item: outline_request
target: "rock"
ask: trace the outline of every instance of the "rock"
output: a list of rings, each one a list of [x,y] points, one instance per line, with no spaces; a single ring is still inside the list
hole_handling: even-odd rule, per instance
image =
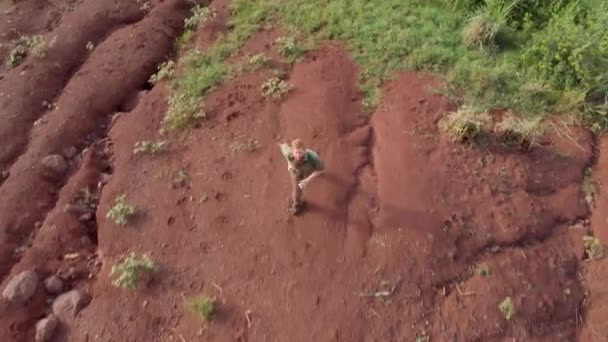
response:
[[[2,294],[3,298],[13,303],[18,304],[23,304],[33,296],[37,287],[39,279],[36,273],[28,270],[22,272],[9,281]]]
[[[52,310],[54,315],[55,315],[60,319],[65,321],[75,317],[78,312],[87,304],[88,300],[87,296],[79,290],[72,290],[62,294],[55,299],[52,305]]]
[[[64,212],[79,215],[90,214],[94,214],[95,210],[88,206],[83,204],[73,204],[69,203],[64,206]]]
[[[76,147],[72,146],[70,146],[63,150],[63,156],[68,159],[72,159],[74,157],[78,154],[78,151]]]
[[[78,220],[81,222],[87,222],[92,220],[93,218],[93,213],[86,213],[80,216],[79,216]]]
[[[66,175],[69,167],[63,156],[57,154],[53,154],[55,155],[50,155],[42,159],[42,164],[46,171],[47,175],[53,178],[61,178]]]
[[[54,275],[47,278],[44,282],[44,286],[46,290],[49,294],[57,294],[62,292],[63,290],[63,282],[58,276]]]
[[[8,178],[10,174],[11,173],[7,170],[4,170],[0,172],[0,182],[2,182],[7,179],[8,179]]]
[[[50,340],[53,336],[57,327],[59,322],[57,318],[51,313],[49,316],[41,320],[36,323],[36,329],[35,342],[46,342]]]

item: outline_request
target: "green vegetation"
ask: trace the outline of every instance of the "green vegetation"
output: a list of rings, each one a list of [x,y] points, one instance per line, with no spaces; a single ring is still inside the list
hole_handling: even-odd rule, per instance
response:
[[[604,255],[603,246],[599,239],[593,236],[584,236],[583,239],[586,254],[589,260],[601,259]]]
[[[32,55],[38,58],[43,58],[46,54],[48,48],[54,44],[54,39],[49,43],[46,42],[43,36],[39,35],[34,36],[29,36],[21,37],[17,42],[15,46],[11,51],[8,58],[7,62],[7,66],[11,68],[16,67],[22,63],[28,55]]]
[[[183,65],[183,70],[175,79],[172,93],[169,99],[169,107],[163,122],[167,127],[175,129],[187,129],[199,118],[205,117],[202,105],[204,96],[224,81],[233,75],[234,71],[231,67],[224,63],[226,59],[236,52],[254,32],[256,32],[263,22],[269,18],[274,6],[271,2],[262,1],[234,0],[232,4],[233,13],[229,23],[233,28],[230,32],[219,37],[213,48],[203,52],[195,49],[187,53]]]
[[[483,131],[483,128],[490,122],[490,115],[485,111],[478,111],[477,109],[468,107],[462,107],[458,110],[447,114],[439,123],[440,127],[448,133],[454,141],[463,142],[473,142],[478,138]]]
[[[106,218],[111,219],[117,224],[122,226],[126,225],[128,221],[138,210],[133,206],[126,204],[125,200],[125,196],[126,195],[122,194],[115,199],[115,203],[113,207],[106,213]]]
[[[598,192],[595,181],[594,180],[590,168],[589,168],[585,170],[585,172],[582,184],[582,190],[585,195],[587,201],[590,206],[594,201],[596,196],[597,196]]]
[[[483,264],[484,265],[480,265],[477,270],[477,274],[482,277],[487,277],[491,275],[491,273],[489,268],[487,265]]]
[[[416,342],[429,342],[430,340],[430,339],[427,333],[423,331],[424,332],[420,332],[422,333],[417,334],[416,338]]]
[[[139,257],[133,252],[120,263],[112,267],[110,275],[118,275],[116,279],[113,281],[113,285],[117,287],[135,290],[142,276],[151,276],[159,271],[159,267],[146,255]]]
[[[143,153],[147,153],[154,154],[159,153],[165,150],[168,145],[168,141],[159,141],[155,142],[151,141],[138,141],[135,145],[133,152],[135,155]]]
[[[303,55],[306,50],[303,46],[297,43],[294,37],[280,37],[275,40],[275,44],[280,55],[286,58],[292,62],[296,61]]]
[[[496,129],[503,139],[508,143],[514,143],[519,145],[526,149],[539,143],[539,140],[542,136],[544,131],[542,125],[541,126],[542,117],[527,117],[508,115],[497,125]]]
[[[532,117],[531,124],[551,113],[568,114],[591,125],[597,133],[608,126],[608,34],[604,24],[608,21],[608,2],[600,0],[385,0],[378,1],[358,0],[277,0],[237,0],[232,3],[231,31],[221,37],[209,52],[191,51],[186,59],[183,73],[176,80],[165,123],[174,128],[187,128],[197,117],[203,117],[202,100],[208,92],[233,75],[235,70],[224,63],[263,22],[271,20],[285,26],[288,35],[276,41],[278,52],[290,59],[297,59],[305,50],[295,42],[306,41],[314,44],[326,39],[343,41],[360,68],[359,84],[364,97],[364,108],[367,113],[372,112],[381,99],[380,85],[401,69],[423,70],[441,75],[446,82],[445,93],[458,102],[483,112],[493,109],[510,109],[514,114],[523,118]],[[196,18],[208,18],[200,7],[194,11]],[[187,21],[185,37],[191,36],[191,21]]]
[[[215,313],[215,301],[212,299],[205,296],[199,296],[194,298],[188,302],[188,307],[194,312],[206,321],[210,321]]]
[[[288,93],[291,87],[288,83],[281,79],[277,77],[271,77],[264,82],[261,87],[262,95],[265,99],[277,101],[281,99],[284,95]]]
[[[170,60],[162,63],[158,66],[157,73],[153,74],[150,78],[149,82],[152,84],[155,84],[164,79],[169,79],[173,78],[175,70],[175,62]]]
[[[511,298],[512,297],[506,297],[499,305],[499,309],[503,314],[507,320],[511,320],[515,313],[515,309],[514,304]]]

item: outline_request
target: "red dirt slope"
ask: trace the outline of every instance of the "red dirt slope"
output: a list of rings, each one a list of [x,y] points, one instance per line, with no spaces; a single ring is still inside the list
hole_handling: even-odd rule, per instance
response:
[[[18,133],[0,133],[9,143],[0,158],[11,174],[0,186],[0,267],[4,287],[20,271],[34,269],[42,279],[55,273],[66,279],[64,290],[79,289],[92,299],[74,318],[62,322],[53,341],[362,341],[405,341],[428,335],[431,341],[573,341],[580,337],[589,291],[593,302],[582,338],[591,338],[605,314],[600,302],[603,262],[583,264],[582,236],[588,234],[590,223],[599,236],[606,194],[599,195],[592,217],[581,188],[585,169],[593,163],[593,137],[581,128],[548,136],[545,143],[524,154],[488,136],[474,147],[453,143],[436,127],[439,120],[455,106],[431,89],[441,85],[431,76],[410,72],[399,74],[383,88],[383,101],[370,118],[362,114],[362,97],[357,88],[357,68],[342,45],[328,41],[291,66],[274,51],[272,43],[281,29],[260,30],[231,61],[261,52],[274,59],[266,67],[234,77],[205,98],[206,118],[184,136],[180,133],[159,134],[170,88],[163,80],[133,104],[134,109],[109,119],[143,88],[156,67],[169,53],[187,12],[187,2],[176,0],[155,1],[147,13],[130,4],[83,1],[56,26],[59,33],[70,19],[84,27],[72,43],[59,43],[45,60],[29,60],[0,81],[0,90],[25,82],[6,104],[25,112],[22,117],[0,112]],[[300,136],[328,162],[325,175],[305,190],[308,208],[297,218],[287,214],[291,188],[285,163],[276,143]],[[0,303],[0,333],[14,341],[32,341],[36,322],[50,313],[53,297],[40,288],[26,306]],[[162,269],[148,286],[132,292],[114,287],[109,272],[128,252],[149,253]],[[197,32],[193,46],[205,50],[227,26],[227,1],[214,1],[221,14]],[[266,101],[259,87],[277,71],[285,72],[292,89],[282,101]],[[217,317],[205,323],[186,307],[187,299],[200,294],[217,298]],[[119,226],[105,216],[119,194],[140,211],[127,226]],[[51,180],[40,159],[54,153],[68,154],[69,172]],[[28,94],[33,98],[53,97],[58,106],[36,126],[32,124],[45,112],[19,98]],[[91,189],[96,212],[83,214],[70,206],[83,188]],[[167,139],[169,148],[158,154],[133,154],[136,142]],[[45,79],[36,71],[75,48],[76,56]],[[498,306],[508,297],[513,301],[514,316],[508,320]],[[90,22],[94,6],[107,26],[102,29]],[[90,54],[79,46],[91,37],[100,43]],[[606,163],[601,152],[595,172],[603,179]],[[15,82],[21,71],[31,72],[32,77]],[[47,79],[43,90],[30,90]]]

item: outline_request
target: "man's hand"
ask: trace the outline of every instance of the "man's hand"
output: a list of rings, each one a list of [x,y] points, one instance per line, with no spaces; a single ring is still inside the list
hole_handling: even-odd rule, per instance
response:
[[[304,180],[299,182],[298,185],[301,189],[304,189],[308,184],[309,180],[308,178]]]

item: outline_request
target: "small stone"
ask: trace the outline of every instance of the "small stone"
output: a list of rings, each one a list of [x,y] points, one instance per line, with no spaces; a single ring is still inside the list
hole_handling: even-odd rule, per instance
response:
[[[62,292],[63,290],[63,286],[64,286],[63,282],[58,276],[54,275],[48,278],[44,281],[44,285],[46,290],[49,294],[57,294]]]
[[[36,323],[36,329],[35,342],[46,342],[50,340],[53,336],[58,325],[58,319],[51,313],[49,316],[41,320]]]
[[[0,172],[0,182],[4,181],[4,180],[8,179],[8,178],[10,174],[11,173],[7,170],[4,170]]]
[[[39,279],[36,273],[28,270],[22,272],[9,281],[2,294],[3,298],[13,303],[18,304],[23,304],[33,296],[37,287]]]
[[[68,320],[75,317],[80,310],[87,304],[88,300],[87,296],[79,290],[76,289],[62,294],[55,299],[52,305],[52,311],[59,319],[64,320]]]
[[[42,159],[42,164],[46,171],[47,171],[47,175],[53,178],[61,178],[66,175],[68,169],[68,165],[63,156],[57,154],[53,154],[55,155],[50,155]]]
[[[34,223],[34,225],[36,229],[40,229],[42,226],[42,222],[38,221]]]
[[[63,150],[63,154],[65,158],[70,159],[71,159],[77,155],[78,153],[78,151],[76,147],[72,146],[69,147]]]
[[[87,213],[82,215],[77,219],[81,222],[87,222],[93,219],[93,214],[91,213]]]
[[[95,211],[93,209],[86,205],[82,204],[66,204],[64,207],[64,212],[78,215],[91,214]]]

